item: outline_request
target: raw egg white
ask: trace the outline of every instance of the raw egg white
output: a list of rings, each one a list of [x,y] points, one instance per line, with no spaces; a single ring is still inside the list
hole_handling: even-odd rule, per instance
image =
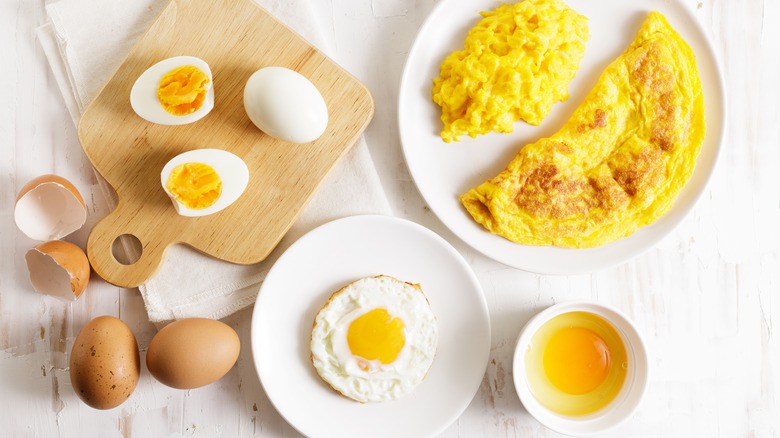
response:
[[[617,397],[624,385],[628,367],[626,347],[622,337],[611,323],[599,316],[589,312],[576,311],[558,315],[547,322],[533,335],[525,356],[528,383],[532,394],[546,408],[561,415],[574,416],[584,416],[594,414],[606,407]]]
[[[309,79],[297,72],[283,67],[273,66],[260,69],[248,79],[244,92],[244,105],[248,116],[257,127],[267,134],[280,140],[299,144],[314,141],[323,134],[328,124],[328,112],[326,104],[321,94]]]
[[[216,149],[199,149],[186,152],[176,156],[166,164],[161,173],[161,183],[166,193],[171,199],[178,214],[183,216],[194,217],[209,215],[225,209],[238,199],[245,190],[249,180],[249,171],[244,161],[237,156],[227,151]]]
[[[180,125],[194,122],[206,116],[214,108],[214,93],[212,73],[206,62],[198,58],[190,56],[178,56],[161,61],[153,65],[142,74],[133,85],[130,96],[131,106],[138,115],[148,121],[163,125]]]
[[[424,378],[433,361],[437,346],[438,330],[435,317],[425,296],[419,286],[401,281],[388,276],[378,276],[358,280],[346,286],[334,294],[316,316],[311,337],[311,351],[312,363],[322,379],[343,395],[360,402],[379,402],[397,399],[412,391]]]

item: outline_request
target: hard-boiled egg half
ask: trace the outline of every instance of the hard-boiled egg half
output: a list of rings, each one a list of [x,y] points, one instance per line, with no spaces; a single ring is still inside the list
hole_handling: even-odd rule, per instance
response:
[[[139,116],[150,122],[165,125],[180,125],[194,122],[206,116],[214,107],[214,89],[212,83],[212,73],[207,63],[199,58],[188,56],[178,56],[163,60],[151,66],[137,79],[132,88],[130,98],[132,108]]]
[[[227,151],[216,149],[199,149],[185,152],[172,158],[164,167],[161,173],[161,182],[165,191],[172,201],[177,213],[183,216],[194,217],[203,216],[218,212],[226,208],[236,201],[244,191],[249,181],[249,174],[248,167],[242,159]]]
[[[311,356],[313,365],[323,380],[343,395],[359,402],[379,402],[393,400],[406,395],[422,382],[434,359],[438,340],[438,329],[435,317],[428,302],[419,285],[404,282],[389,276],[378,276],[357,280],[336,292],[316,316],[311,336]]]
[[[259,69],[248,79],[244,91],[244,105],[248,116],[259,129],[271,136],[280,140],[300,144],[314,141],[323,134],[328,124],[328,112],[326,104],[318,89],[309,79],[297,72],[283,67],[272,66]]]

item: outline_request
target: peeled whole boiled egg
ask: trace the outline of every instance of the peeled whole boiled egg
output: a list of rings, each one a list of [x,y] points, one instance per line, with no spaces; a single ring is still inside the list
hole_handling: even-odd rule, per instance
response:
[[[172,201],[177,213],[183,216],[194,217],[209,215],[225,209],[238,199],[245,190],[249,180],[249,171],[247,166],[241,158],[229,152],[218,149],[199,149],[185,152],[174,157],[165,165],[161,173],[161,183],[166,193]]]
[[[380,402],[394,400],[411,392],[424,378],[433,361],[437,347],[438,331],[436,319],[426,298],[419,285],[404,282],[389,276],[382,275],[358,280],[337,291],[315,317],[310,343],[312,363],[322,379],[344,396],[360,402]]]
[[[39,245],[31,249],[26,253],[25,258],[28,268],[30,281],[35,291],[67,300],[76,300],[84,291],[89,281],[91,268],[87,256],[80,247],[67,241],[53,240]]]
[[[199,58],[188,56],[178,56],[163,60],[149,67],[136,81],[131,89],[130,100],[133,110],[141,117],[150,122],[165,125],[180,125],[194,122],[206,116],[214,108],[214,91],[212,73],[207,63]]]
[[[14,217],[18,228],[31,239],[42,241],[60,239],[81,228],[85,223],[87,214],[84,201],[80,193],[72,183],[64,178],[56,175],[46,174],[33,179],[23,186],[17,197],[14,213]]]
[[[260,69],[250,76],[244,90],[244,105],[248,116],[259,129],[271,136],[280,140],[300,144],[314,141],[323,134],[328,124],[328,111],[326,103],[318,89],[309,79],[297,72],[283,67],[271,66]]]

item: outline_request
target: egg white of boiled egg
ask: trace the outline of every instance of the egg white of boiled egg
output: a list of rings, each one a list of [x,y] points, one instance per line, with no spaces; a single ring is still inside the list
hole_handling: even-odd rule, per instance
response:
[[[130,100],[133,110],[142,118],[153,123],[164,125],[181,125],[194,122],[206,116],[214,108],[214,92],[212,72],[206,62],[196,57],[188,56],[178,56],[163,60],[149,67],[136,81],[131,89]],[[161,84],[165,77],[167,83]]]
[[[328,111],[327,106],[320,92],[309,79],[297,72],[284,67],[270,66],[258,70],[248,79],[244,91],[244,104],[247,114],[252,122],[265,133],[280,140],[300,144],[307,143],[315,140],[323,134],[328,124]]]
[[[426,298],[419,286],[404,282],[389,276],[379,276],[360,279],[337,291],[316,316],[311,338],[312,363],[322,379],[344,396],[360,402],[379,402],[397,399],[411,392],[424,378],[434,359],[438,338],[438,331],[436,319]]]
[[[185,152],[174,157],[165,165],[161,173],[161,181],[163,188],[172,201],[177,213],[183,216],[194,217],[209,215],[225,209],[238,199],[245,190],[249,180],[249,171],[247,166],[241,158],[229,152],[218,149],[199,149]]]

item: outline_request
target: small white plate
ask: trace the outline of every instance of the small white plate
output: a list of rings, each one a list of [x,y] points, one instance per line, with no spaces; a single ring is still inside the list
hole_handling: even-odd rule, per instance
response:
[[[461,255],[446,241],[428,229],[406,220],[383,216],[355,216],[328,223],[308,233],[291,246],[277,261],[262,284],[252,317],[251,340],[253,357],[262,384],[269,398],[279,412],[292,426],[305,435],[321,437],[369,436],[373,437],[430,436],[438,434],[458,418],[468,405],[479,387],[488,362],[490,346],[490,327],[488,310],[479,282]],[[420,284],[430,303],[439,325],[439,340],[435,359],[424,381],[408,395],[392,402],[361,404],[339,395],[320,379],[310,361],[310,336],[315,315],[333,293],[358,278],[386,274],[408,282]]]
[[[589,18],[590,36],[579,71],[569,87],[570,97],[566,102],[555,104],[553,110],[540,126],[534,127],[521,122],[516,123],[512,134],[489,134],[473,139],[465,136],[460,143],[444,143],[439,136],[441,128],[440,109],[431,99],[432,80],[439,76],[439,65],[450,52],[462,49],[466,34],[480,19],[478,11],[491,10],[501,4],[494,0],[442,0],[421,28],[408,57],[401,83],[399,97],[399,129],[406,161],[413,179],[428,205],[450,230],[468,244],[485,255],[512,267],[545,274],[573,274],[590,272],[623,262],[647,250],[669,233],[683,220],[704,190],[716,163],[724,130],[725,95],[719,68],[712,47],[692,12],[678,0],[567,0],[567,4]],[[627,48],[647,15],[652,10],[660,11],[693,49],[702,81],[706,108],[707,132],[693,175],[670,211],[656,222],[617,242],[591,249],[522,246],[490,233],[474,221],[459,202],[459,196],[502,171],[522,146],[555,133],[570,116],[596,82],[604,68]]]

